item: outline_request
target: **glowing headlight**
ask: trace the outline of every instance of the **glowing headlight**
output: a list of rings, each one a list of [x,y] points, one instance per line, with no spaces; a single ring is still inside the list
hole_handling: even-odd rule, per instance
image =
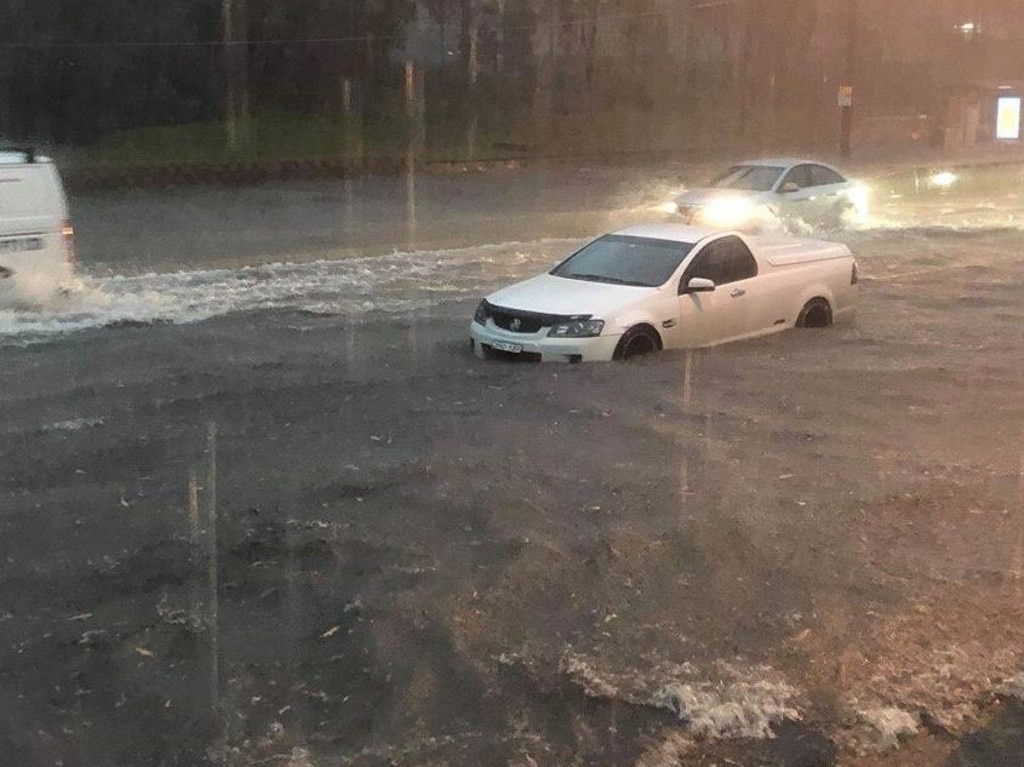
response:
[[[704,207],[701,217],[705,222],[713,226],[734,227],[747,221],[754,213],[755,207],[751,202],[742,198],[722,198],[713,201]]]
[[[551,327],[547,337],[560,338],[577,338],[594,337],[599,336],[603,329],[604,325],[604,320],[575,320],[568,322],[559,324]]]
[[[958,177],[955,173],[948,171],[934,173],[929,179],[929,184],[933,187],[943,189],[947,189],[957,182]]]
[[[849,198],[857,214],[863,216],[867,215],[869,210],[869,203],[870,189],[864,183],[856,183],[849,192]]]

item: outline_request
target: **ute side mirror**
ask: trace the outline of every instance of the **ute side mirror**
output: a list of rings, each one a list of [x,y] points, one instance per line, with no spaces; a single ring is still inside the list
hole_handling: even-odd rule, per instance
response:
[[[795,182],[790,181],[783,184],[780,190],[781,193],[786,194],[797,192],[801,190],[801,187]]]
[[[681,291],[682,294],[706,292],[712,292],[717,288],[715,283],[712,279],[697,277],[692,277],[686,284]]]

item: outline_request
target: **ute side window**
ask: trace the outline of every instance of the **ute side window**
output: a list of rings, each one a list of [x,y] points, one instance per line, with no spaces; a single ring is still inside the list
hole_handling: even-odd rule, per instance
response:
[[[679,294],[683,293],[690,280],[694,278],[705,278],[714,281],[718,285],[724,273],[721,269],[717,246],[719,241],[713,241],[703,247],[686,269],[680,283]]]
[[[717,243],[722,254],[723,268],[726,278],[725,282],[735,282],[751,278],[757,275],[757,263],[746,244],[738,237],[731,235],[720,239]]]
[[[696,256],[683,275],[680,286],[680,293],[684,290],[690,279],[697,277],[714,280],[716,286],[751,278],[757,275],[757,263],[746,244],[738,237],[729,234],[706,245]]]

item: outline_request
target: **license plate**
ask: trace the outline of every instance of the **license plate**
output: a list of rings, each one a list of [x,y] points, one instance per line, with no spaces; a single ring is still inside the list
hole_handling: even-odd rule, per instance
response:
[[[492,342],[492,347],[497,350],[516,354],[521,353],[523,349],[522,345],[499,341]]]

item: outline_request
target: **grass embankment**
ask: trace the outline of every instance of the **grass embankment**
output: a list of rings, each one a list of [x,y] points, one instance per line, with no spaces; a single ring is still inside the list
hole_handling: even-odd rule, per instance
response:
[[[252,164],[288,161],[347,160],[357,164],[369,158],[404,158],[413,144],[406,124],[371,124],[344,117],[312,117],[282,114],[254,116],[237,123],[232,133],[223,121],[145,128],[113,134],[95,144],[74,150],[68,160],[77,168],[84,169],[159,166]],[[431,125],[426,128],[427,138],[416,152],[420,161],[445,161],[491,157],[496,155],[513,156],[521,153],[521,147],[515,142],[478,131],[472,142],[465,127]]]

